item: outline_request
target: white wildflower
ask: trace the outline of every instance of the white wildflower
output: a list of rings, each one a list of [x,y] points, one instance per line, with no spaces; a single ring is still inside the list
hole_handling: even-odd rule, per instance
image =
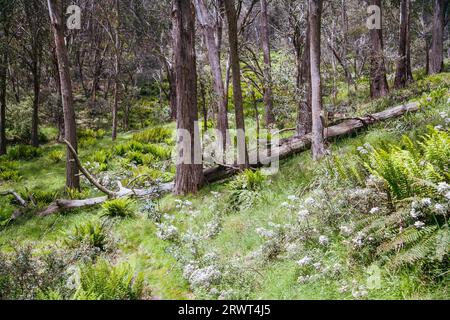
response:
[[[343,236],[348,236],[352,234],[353,233],[353,229],[349,226],[341,226],[340,228],[341,234],[345,235]]]
[[[271,239],[275,237],[275,233],[273,231],[262,228],[258,228],[257,227],[256,232],[260,237],[268,239]]]
[[[312,261],[312,259],[310,257],[306,256],[305,257],[298,261],[297,262],[298,265],[302,267],[309,265]]]
[[[305,204],[308,206],[314,206],[316,204],[316,200],[311,197],[310,197],[306,199],[305,200]]]
[[[422,216],[422,213],[413,208],[410,212],[410,215],[412,218],[417,220],[418,219]]]
[[[289,197],[288,195],[288,200],[291,201],[297,201],[298,199],[298,197],[294,195],[290,195]]]
[[[421,229],[425,227],[425,223],[421,222],[422,221],[417,221],[414,225],[417,229]]]
[[[298,214],[299,219],[302,220],[306,219],[310,214],[310,213],[307,209],[303,209],[299,211]]]
[[[425,207],[430,207],[432,204],[432,200],[429,198],[425,198],[421,200],[421,204]]]
[[[434,207],[434,211],[439,214],[444,214],[446,210],[445,211],[445,206],[441,204],[436,204]]]
[[[445,112],[440,112],[439,115],[442,116],[440,117],[444,119],[447,118],[447,113]]]
[[[377,214],[381,211],[379,207],[375,207],[370,210],[370,214]]]
[[[434,127],[436,129],[434,130],[442,131],[444,129],[442,125],[438,125]]]
[[[208,267],[200,269],[195,270],[191,275],[189,279],[189,281],[192,287],[201,287],[208,288],[212,285],[217,284],[217,283],[220,279],[222,275],[220,271],[214,266],[208,266]]]
[[[444,182],[442,182],[438,184],[437,190],[438,192],[443,194],[449,190],[450,190],[450,185]]]
[[[323,235],[319,237],[319,243],[324,246],[327,246],[329,243],[330,242],[328,237],[324,235]]]

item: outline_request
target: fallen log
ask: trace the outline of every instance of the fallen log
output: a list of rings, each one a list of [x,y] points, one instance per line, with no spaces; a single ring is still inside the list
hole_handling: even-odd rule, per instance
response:
[[[377,113],[358,118],[353,118],[345,120],[341,123],[325,129],[325,139],[329,139],[347,135],[365,127],[390,119],[394,119],[409,113],[413,113],[419,111],[419,104],[415,102],[399,106]],[[260,162],[256,161],[258,155],[255,153],[249,155],[250,163],[253,163],[250,168],[260,168],[262,163],[270,163],[274,161],[286,159],[296,154],[309,150],[311,146],[311,134],[300,137],[294,137],[281,140],[278,147],[273,148],[270,157],[260,156]],[[218,166],[205,171],[205,178],[208,183],[220,181],[230,177],[238,173],[240,169]]]
[[[37,215],[42,216],[47,216],[65,210],[85,208],[102,204],[111,198],[130,197],[142,198],[146,197],[151,198],[157,197],[164,193],[170,192],[174,188],[174,183],[169,183],[150,189],[140,189],[136,190],[124,188],[119,183],[119,192],[114,192],[109,190],[102,186],[83,168],[79,159],[72,147],[72,152],[81,172],[85,175],[87,179],[101,191],[105,193],[105,197],[82,200],[58,200]],[[325,138],[330,139],[336,137],[347,135],[357,130],[382,121],[399,117],[407,113],[417,112],[419,109],[419,103],[410,103],[410,104],[399,106],[374,114],[359,118],[347,119],[341,123],[325,129]],[[281,140],[279,146],[273,148],[270,156],[260,157],[261,162],[257,161],[257,153],[253,153],[249,155],[250,163],[255,163],[250,167],[255,168],[261,168],[263,163],[269,163],[273,161],[282,160],[310,149],[311,145],[311,135],[306,135],[302,137],[294,137]],[[205,182],[212,183],[226,179],[240,172],[239,168],[233,167],[218,166],[204,170]],[[65,141],[66,144],[70,147],[69,143]]]

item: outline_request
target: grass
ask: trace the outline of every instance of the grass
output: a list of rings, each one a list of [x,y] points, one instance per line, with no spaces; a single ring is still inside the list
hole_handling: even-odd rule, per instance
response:
[[[264,242],[254,229],[258,227],[266,227],[269,222],[284,224],[290,218],[281,206],[291,194],[303,199],[324,184],[330,186],[336,182],[323,176],[327,166],[326,160],[319,164],[313,162],[309,153],[303,153],[281,163],[280,172],[269,181],[261,191],[261,200],[253,207],[241,212],[230,212],[227,208],[227,193],[226,184],[207,185],[198,195],[179,199],[170,194],[158,200],[158,210],[174,217],[174,224],[183,234],[190,230],[202,230],[219,213],[223,226],[217,236],[201,241],[201,251],[216,251],[223,262],[232,261],[248,256]],[[114,262],[126,261],[142,274],[154,297],[162,299],[187,299],[208,297],[208,294],[194,293],[183,276],[183,265],[167,251],[175,245],[157,238],[157,225],[136,208],[136,214],[133,218],[115,221],[111,230],[117,239],[117,250],[111,258]],[[239,297],[254,299],[354,299],[350,290],[342,294],[338,291],[343,281],[349,283],[353,282],[364,283],[368,277],[367,268],[354,263],[345,248],[336,241],[322,257],[326,263],[339,263],[345,266],[340,277],[332,277],[305,284],[298,283],[298,266],[295,261],[278,259],[262,264],[249,264],[243,279],[251,284],[250,289],[237,281],[232,283]],[[62,234],[81,224],[98,221],[103,213],[100,207],[39,218],[29,214],[8,227],[0,230],[0,250],[12,253],[14,245],[34,242],[37,249],[43,249],[49,245],[62,242]],[[380,146],[395,142],[406,132],[413,139],[425,131],[427,125],[436,125],[439,120],[438,112],[448,110],[448,105],[442,104],[437,108],[375,125],[366,131],[333,141],[331,149],[333,155],[344,157],[365,143]],[[381,266],[382,288],[368,291],[368,299],[448,299],[448,281],[435,284],[424,281],[420,274],[413,269],[395,273]],[[43,147],[43,156],[34,161],[19,161],[19,170],[24,179],[20,183],[10,182],[1,185],[0,189],[28,188],[32,190],[61,191],[64,186],[64,163],[55,163],[46,156],[52,152],[65,150],[61,145],[50,144]],[[133,134],[120,135],[118,142],[113,143],[108,137],[98,139],[96,144],[80,151],[82,160],[100,150],[112,150],[115,145],[131,142]],[[180,208],[176,200],[188,201],[192,203],[189,208]],[[360,113],[381,108],[369,103]],[[4,199],[0,199],[0,206],[12,209]],[[250,130],[254,130],[254,124],[249,121]],[[97,195],[97,191],[91,191],[91,195]],[[448,82],[448,73],[443,80]]]

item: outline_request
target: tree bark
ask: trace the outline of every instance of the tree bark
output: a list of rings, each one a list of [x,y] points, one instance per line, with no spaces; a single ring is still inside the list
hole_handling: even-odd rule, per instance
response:
[[[233,83],[234,101],[235,107],[236,129],[241,133],[237,140],[238,158],[238,164],[242,171],[249,167],[248,150],[245,135],[245,125],[243,107],[243,100],[241,84],[241,75],[239,55],[238,36],[238,22],[234,0],[225,0],[224,2],[228,23],[228,27],[230,50],[230,61],[232,72]]]
[[[220,42],[216,41],[215,34],[215,30],[212,19],[205,5],[203,0],[194,0],[197,16],[197,20],[199,21],[207,47],[209,63],[210,63],[212,75],[214,80],[214,90],[217,96],[218,111],[217,116],[217,127],[223,138],[223,142],[221,146],[224,152],[226,150],[227,138],[227,130],[229,129],[227,105],[227,101],[225,94],[224,82],[222,76],[222,69],[220,61],[220,52],[218,47]]]
[[[445,11],[448,5],[449,1],[447,0],[435,0],[433,20],[432,38],[432,43],[431,50],[429,58],[429,74],[433,74],[442,73],[444,64],[443,55],[443,38],[445,23]]]
[[[298,117],[297,124],[297,136],[303,136],[311,132],[312,128],[312,121],[311,98],[311,85],[310,50],[310,26],[308,22],[306,31],[305,47],[302,56],[298,58],[298,71],[299,75],[298,80],[299,81],[298,86],[299,90],[304,94],[302,98],[299,103]],[[309,22],[309,13],[308,15],[308,20]]]
[[[321,48],[321,28],[322,6],[322,0],[309,0],[309,16],[311,48],[310,47],[311,69],[311,84],[312,106],[312,151],[314,160],[319,160],[325,155],[324,140],[324,134],[323,125],[321,117],[322,109],[321,79],[320,70]]]
[[[77,150],[77,140],[75,114],[73,103],[72,83],[71,83],[69,62],[65,42],[62,22],[60,14],[57,10],[61,7],[61,2],[57,0],[48,0],[48,4],[50,17],[53,28],[54,38],[60,75],[62,100],[64,112],[65,138],[73,147],[76,152]],[[72,152],[67,147],[66,156],[66,187],[69,189],[79,189],[80,185],[79,170],[77,165],[73,158]]]
[[[0,103],[0,156],[7,153],[6,128],[6,109],[7,101],[6,97],[7,83],[7,69],[9,57],[8,53],[8,49],[5,45],[1,45],[0,48]],[[4,28],[4,44],[6,44],[8,40],[9,34],[9,26],[5,25]],[[7,18],[3,15],[2,13],[2,18]]]
[[[114,99],[112,113],[112,140],[115,141],[117,137],[118,123],[118,109],[119,105],[120,83],[120,58],[121,53],[120,28],[121,27],[120,14],[119,0],[115,0],[116,20],[116,25],[114,45],[115,46],[114,51],[115,56],[114,59]]]
[[[370,80],[371,98],[377,98],[385,96],[389,93],[389,89],[387,80],[386,75],[386,66],[385,64],[384,53],[383,32],[381,27],[381,29],[374,29],[370,30],[371,54],[370,58],[371,62],[370,73]],[[382,6],[381,0],[369,0],[369,4],[379,6],[381,14]]]
[[[266,0],[260,0],[261,8],[261,39],[264,58],[264,94],[265,116],[266,126],[271,127],[275,122],[275,117],[273,111],[272,81],[271,53],[270,48],[270,38],[268,17],[267,2]]]
[[[410,0],[402,0],[401,3],[400,13],[401,11],[400,25],[399,52],[398,50],[399,59],[397,63],[395,81],[394,87],[398,89],[405,87],[409,82],[413,81],[411,69],[410,44]]]
[[[178,195],[182,195],[199,192],[198,191],[203,183],[203,170],[198,121],[197,88],[196,60],[195,45],[195,23],[194,8],[191,7],[190,1],[180,0],[174,0],[173,7],[174,43],[177,86],[177,126],[178,130],[185,130],[189,135],[189,137],[178,137],[177,147],[180,159],[177,164],[174,193]]]

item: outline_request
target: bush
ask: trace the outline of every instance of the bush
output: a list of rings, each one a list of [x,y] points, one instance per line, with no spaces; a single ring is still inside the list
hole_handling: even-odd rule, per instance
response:
[[[229,206],[232,211],[238,211],[238,210],[251,208],[256,202],[260,200],[261,196],[260,191],[264,185],[266,178],[263,174],[259,171],[246,170],[232,181],[228,184],[228,188],[231,192],[229,196],[228,201]]]
[[[48,205],[52,203],[59,198],[59,192],[36,190],[38,191],[33,191],[30,196],[37,206],[38,207],[40,207]]]
[[[48,157],[51,162],[55,164],[59,163],[63,161],[65,157],[65,152],[57,150],[54,150],[48,154]]]
[[[144,152],[149,153],[157,158],[157,159],[162,160],[168,160],[170,159],[172,155],[172,151],[170,148],[158,145],[148,144],[150,145],[145,145],[145,147]]]
[[[122,218],[134,217],[134,208],[135,202],[128,198],[121,198],[108,201],[102,205],[103,211],[104,211],[103,216],[113,218],[115,217]]]
[[[64,293],[67,289],[64,288],[67,278],[66,269],[67,271],[67,263],[63,256],[56,254],[54,250],[49,254],[37,256],[33,254],[31,245],[15,249],[14,253],[8,254],[0,253],[0,300],[28,300],[35,299],[47,292],[56,291]]]
[[[133,140],[135,140],[142,143],[160,143],[165,142],[171,140],[172,136],[172,130],[166,128],[160,127],[155,127],[157,128],[152,128],[136,134],[133,136]]]
[[[7,181],[19,181],[21,178],[18,169],[19,166],[17,162],[11,161],[0,161],[0,180]]]
[[[104,137],[106,133],[106,131],[102,129],[97,130],[89,129],[85,129],[83,130],[79,130],[78,133],[78,138],[81,139],[85,139],[89,138],[100,139]]]
[[[8,157],[12,160],[30,160],[41,156],[42,154],[42,150],[28,145],[19,145],[9,149],[8,153]]]
[[[89,138],[84,138],[80,139],[79,144],[81,149],[86,149],[90,147],[94,146],[98,143],[97,142],[96,138],[92,138],[93,137]]]
[[[64,240],[64,244],[72,248],[76,247],[83,243],[87,244],[104,252],[107,242],[107,236],[106,231],[104,225],[98,222],[88,222],[81,225],[76,226],[71,230],[65,233],[64,235],[66,239]]]
[[[130,265],[125,263],[115,266],[113,266],[104,260],[101,260],[95,264],[87,265],[82,265],[80,272],[80,286],[75,295],[74,298],[78,300],[137,300],[143,297],[144,281],[142,273],[136,274]]]

